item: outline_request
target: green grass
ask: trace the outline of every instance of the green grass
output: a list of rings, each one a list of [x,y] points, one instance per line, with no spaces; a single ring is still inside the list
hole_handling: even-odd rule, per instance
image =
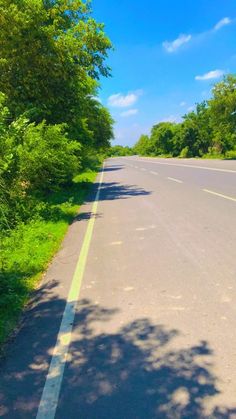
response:
[[[211,160],[218,159],[222,160],[226,157],[222,154],[218,153],[219,154],[215,153],[214,154],[210,153],[206,153],[208,154],[204,154],[202,157],[202,159],[213,159]]]
[[[224,154],[213,154],[209,153],[202,155],[204,156],[187,157],[179,155],[175,157],[169,154],[165,154],[159,155],[150,154],[140,155],[140,157],[147,157],[166,158],[185,158],[204,159],[209,159],[232,160],[236,160],[236,151],[234,150],[230,151],[228,151]]]
[[[0,282],[0,346],[4,343],[15,327],[22,311],[29,299],[31,293],[54,255],[59,248],[68,226],[72,221],[78,211],[79,207],[83,202],[90,188],[96,177],[97,171],[89,171],[77,176],[74,180],[73,185],[62,191],[55,193],[47,199],[43,199],[39,201],[31,220],[26,224],[20,224],[6,236],[1,241],[1,246],[0,261],[1,265]]]

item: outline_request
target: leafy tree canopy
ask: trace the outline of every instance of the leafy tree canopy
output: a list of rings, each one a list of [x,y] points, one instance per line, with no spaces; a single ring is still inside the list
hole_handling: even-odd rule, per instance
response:
[[[1,46],[0,55],[0,90],[7,95],[9,108],[14,117],[26,111],[30,111],[30,117],[36,121],[44,118],[51,123],[78,121],[78,116],[83,116],[85,103],[88,95],[95,94],[100,76],[109,76],[109,68],[103,63],[111,46],[111,42],[105,34],[103,24],[97,23],[91,16],[90,3],[77,0],[0,0],[0,42]]]
[[[142,135],[133,148],[138,154],[145,155],[162,155],[186,157],[221,156],[232,158],[236,158],[236,75],[228,75],[220,82],[213,87],[211,99],[203,102],[196,105],[196,109],[183,116],[183,122],[177,124],[169,122],[162,122],[153,126],[150,138]]]

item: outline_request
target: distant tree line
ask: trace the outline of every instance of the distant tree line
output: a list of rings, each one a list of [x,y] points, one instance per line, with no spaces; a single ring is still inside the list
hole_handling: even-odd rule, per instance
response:
[[[115,146],[111,146],[107,151],[107,157],[113,157],[126,156],[133,155],[133,149],[132,147],[119,145],[113,145]]]
[[[29,218],[33,212],[35,199],[44,194],[48,194],[69,184],[75,174],[93,161],[99,153],[105,153],[110,146],[110,141],[113,137],[113,121],[108,111],[97,99],[100,76],[109,76],[110,70],[104,62],[112,46],[102,24],[96,22],[92,17],[89,3],[81,0],[0,0],[0,7],[0,140],[0,210],[1,228],[6,230]]]
[[[183,157],[181,158],[196,157],[217,157],[236,158],[236,75],[228,75],[221,81],[213,86],[211,99],[196,105],[196,110],[189,113],[183,116],[183,122],[179,123],[163,122],[157,124],[152,127],[151,135],[142,135],[133,148],[133,153],[141,155],[154,156]]]

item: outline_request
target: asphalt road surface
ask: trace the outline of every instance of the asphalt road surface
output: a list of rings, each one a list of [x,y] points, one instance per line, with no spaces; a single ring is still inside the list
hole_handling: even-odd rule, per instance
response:
[[[0,394],[0,417],[7,418],[107,419],[194,418],[236,418],[236,161],[156,159],[134,157],[107,159],[104,170],[99,175],[93,192],[70,228],[60,251],[54,260],[24,315],[20,329],[9,346],[6,357],[1,361]]]

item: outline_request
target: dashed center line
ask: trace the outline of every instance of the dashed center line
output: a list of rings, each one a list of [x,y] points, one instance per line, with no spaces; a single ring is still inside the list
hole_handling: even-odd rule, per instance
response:
[[[221,194],[214,191],[209,190],[207,189],[203,189],[203,191],[214,195],[218,196],[222,198],[236,202],[236,198]]]
[[[236,170],[231,169],[227,169],[212,167],[203,166],[199,165],[189,164],[171,163],[156,161],[150,159],[150,158],[147,158],[143,159],[139,159],[140,162],[145,162],[145,163],[149,162],[153,164],[165,165],[170,166],[185,167],[190,168],[207,170],[214,171],[230,173],[236,173]],[[137,161],[133,159],[131,159],[134,161]]]
[[[226,199],[231,201],[236,202],[236,197],[234,197],[226,195],[207,189],[202,189],[202,191],[206,192],[213,195]],[[223,169],[214,168],[210,168],[198,166],[194,166],[190,165],[192,166],[187,166],[188,167],[200,168],[209,170],[213,170],[229,172],[233,173],[236,172],[236,171]],[[182,180],[171,177],[167,177],[167,179],[175,182],[178,183],[182,184],[183,182]],[[143,171],[147,171],[149,170],[145,168],[141,168],[137,166],[132,166],[132,165],[130,166]],[[158,175],[159,173],[155,171],[150,171],[148,172],[154,175]],[[180,166],[184,166],[186,167],[186,165],[169,164],[171,165]],[[156,162],[154,163],[161,164],[166,164],[168,163],[164,163]]]
[[[182,183],[184,182],[180,180],[175,178],[169,177],[166,178],[168,179],[178,183]]]

